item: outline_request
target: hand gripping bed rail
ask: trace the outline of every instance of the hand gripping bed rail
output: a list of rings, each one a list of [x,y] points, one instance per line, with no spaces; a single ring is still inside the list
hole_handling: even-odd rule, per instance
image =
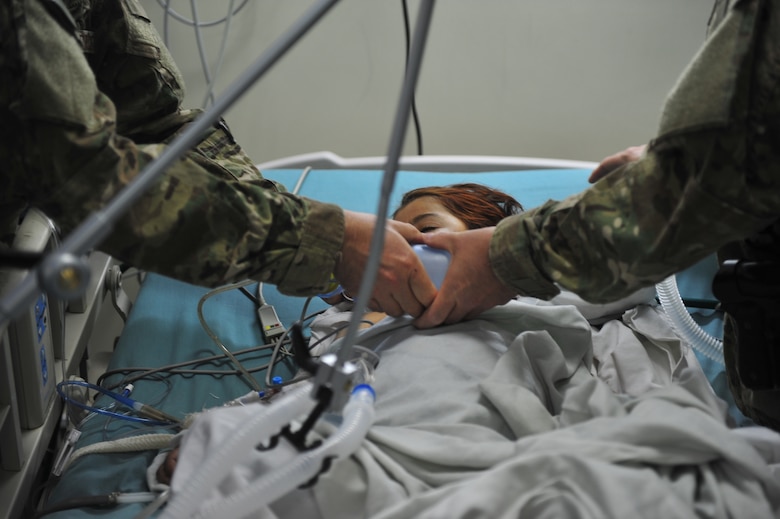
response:
[[[684,304],[680,295],[675,276],[671,276],[656,285],[656,289],[659,299],[664,310],[671,321],[674,328],[682,339],[691,344],[693,348],[713,360],[723,364],[723,348],[722,341],[709,334],[694,321]]]
[[[217,502],[212,502],[193,517],[207,519],[218,517],[229,519],[247,517],[257,510],[274,502],[279,498],[315,477],[320,472],[324,460],[329,457],[342,458],[355,452],[365,437],[373,421],[375,393],[369,385],[359,385],[354,390],[343,412],[343,421],[338,430],[319,447],[313,450],[304,452],[285,465],[265,474],[251,485]]]
[[[209,494],[213,487],[225,478],[234,465],[239,464],[243,456],[260,442],[314,406],[315,402],[311,397],[311,383],[305,383],[286,394],[282,394],[272,405],[260,407],[257,415],[243,427],[237,430],[230,440],[217,450],[211,452],[203,465],[191,477],[180,493],[174,494],[162,514],[160,519],[175,519],[192,517],[205,495]],[[219,517],[228,517],[220,512]]]

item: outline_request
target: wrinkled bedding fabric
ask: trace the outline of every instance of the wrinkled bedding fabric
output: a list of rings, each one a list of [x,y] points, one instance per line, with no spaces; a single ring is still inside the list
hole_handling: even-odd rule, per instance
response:
[[[575,307],[515,301],[484,314],[477,320],[431,330],[415,330],[408,319],[386,319],[360,335],[359,344],[379,352],[381,359],[375,373],[376,413],[374,424],[356,454],[335,463],[310,491],[299,491],[256,513],[258,517],[294,517],[303,510],[317,509],[322,518],[368,517],[373,519],[490,517],[494,518],[543,517],[780,517],[780,481],[776,472],[780,458],[780,435],[759,427],[752,431],[729,428],[724,402],[716,397],[693,356],[674,337],[658,307],[640,305],[596,330]],[[189,444],[184,435],[180,464],[173,481],[174,492],[198,466],[201,455],[228,439],[216,433]],[[203,420],[220,420],[215,413],[248,411],[243,408],[204,413]],[[211,497],[215,499],[236,489],[223,485]],[[330,326],[342,316],[325,316],[320,324]],[[232,478],[237,489],[242,479]]]

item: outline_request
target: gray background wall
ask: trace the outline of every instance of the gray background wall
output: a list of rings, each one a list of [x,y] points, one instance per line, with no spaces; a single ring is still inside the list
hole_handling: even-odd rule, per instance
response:
[[[440,0],[436,6],[417,96],[425,154],[477,154],[546,157],[596,161],[627,146],[646,142],[654,134],[663,100],[703,40],[712,0]],[[401,0],[344,0],[225,116],[236,137],[256,162],[312,151],[329,150],[345,156],[384,155],[387,149],[392,118],[400,90],[405,48]],[[312,3],[313,0],[251,0],[231,21],[224,60],[214,85],[217,95]],[[193,27],[168,19],[168,44],[186,78],[189,107],[202,107],[207,89]],[[225,24],[202,29],[204,48],[210,68],[216,65]],[[195,0],[199,21],[212,21],[226,16],[228,0]],[[160,31],[165,32],[163,0],[140,0]],[[171,8],[192,19],[190,0],[170,0]],[[416,154],[414,134],[410,128],[404,153]],[[419,0],[408,1],[413,24]]]

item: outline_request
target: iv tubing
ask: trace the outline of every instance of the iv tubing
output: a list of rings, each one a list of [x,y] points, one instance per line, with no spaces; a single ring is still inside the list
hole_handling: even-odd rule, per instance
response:
[[[356,344],[362,318],[367,308],[376,280],[384,244],[384,222],[387,218],[390,195],[395,181],[408,123],[413,96],[422,63],[423,53],[429,30],[434,6],[434,0],[423,0],[420,5],[409,57],[394,120],[380,192],[380,197],[376,213],[377,219],[371,240],[368,259],[364,271],[361,284],[353,309],[353,317],[350,321],[338,355],[337,365],[341,367],[351,356],[352,345]]]
[[[245,453],[250,451],[260,442],[303,413],[315,403],[310,397],[311,383],[307,382],[287,393],[283,393],[273,405],[258,407],[258,413],[232,436],[221,448],[210,453],[203,464],[191,477],[179,494],[174,494],[161,517],[165,519],[191,517],[204,495],[208,494],[216,482],[222,481],[233,466],[239,464]],[[222,512],[215,516],[225,516]]]
[[[182,423],[179,419],[157,409],[133,399],[124,393],[115,393],[97,385],[78,380],[66,380],[57,384],[56,390],[63,400],[65,402],[90,412],[104,415],[135,422],[159,425],[174,425]],[[94,390],[124,405],[135,412],[140,417],[128,416],[106,409],[87,405],[72,398],[66,394],[63,388],[70,385],[83,387]]]
[[[369,386],[364,384],[356,387],[343,411],[344,419],[339,429],[319,447],[313,450],[304,452],[285,465],[265,474],[251,485],[232,495],[226,497],[220,501],[211,503],[195,517],[205,518],[218,517],[244,517],[271,503],[317,475],[321,469],[323,461],[328,457],[342,458],[351,454],[358,449],[373,421],[374,413],[374,390]]]
[[[723,364],[723,348],[722,341],[712,336],[703,329],[693,320],[683,302],[678,289],[675,277],[671,276],[656,285],[656,290],[662,307],[672,323],[675,330],[681,338],[691,344],[694,349],[715,361]]]

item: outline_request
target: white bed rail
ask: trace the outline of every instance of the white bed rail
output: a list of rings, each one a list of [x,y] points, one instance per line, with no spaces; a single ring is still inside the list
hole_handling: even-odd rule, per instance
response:
[[[595,169],[597,162],[525,157],[462,155],[425,155],[421,156],[400,156],[399,169],[434,172],[460,172],[505,171],[544,169]],[[291,156],[262,163],[257,165],[260,170],[283,169],[294,169],[310,167],[314,169],[384,169],[386,156],[344,158],[330,151],[320,151]]]

